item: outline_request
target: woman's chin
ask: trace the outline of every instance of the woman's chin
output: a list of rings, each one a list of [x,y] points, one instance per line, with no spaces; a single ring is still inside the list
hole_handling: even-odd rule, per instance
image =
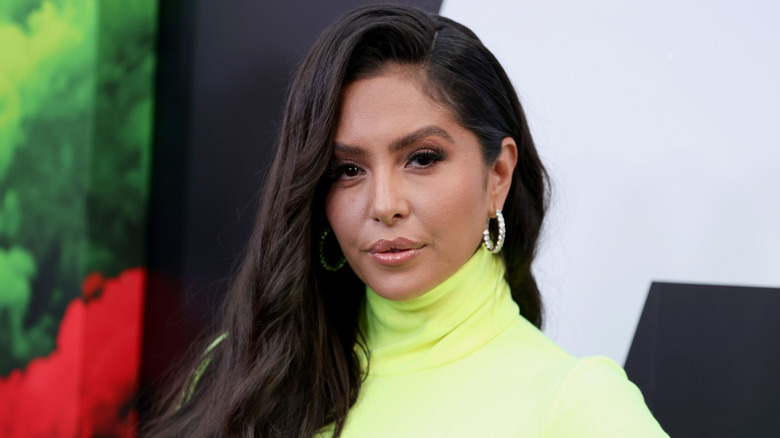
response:
[[[365,283],[379,296],[388,300],[395,301],[405,301],[420,297],[442,282],[437,279],[419,275],[409,272],[407,273],[395,273],[378,276]]]

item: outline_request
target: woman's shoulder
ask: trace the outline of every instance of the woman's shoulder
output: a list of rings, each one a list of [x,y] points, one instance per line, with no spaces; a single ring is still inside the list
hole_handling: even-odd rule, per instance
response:
[[[205,349],[202,355],[202,358],[197,367],[193,370],[189,384],[186,389],[186,391],[183,391],[176,409],[180,409],[182,405],[190,400],[201,378],[212,361],[212,351],[229,335],[226,333],[222,333],[213,340]]]
[[[558,370],[551,366],[551,373],[558,373],[555,379],[559,382],[548,411],[545,436],[554,437],[584,436],[589,437],[615,437],[619,436],[646,437],[668,437],[649,410],[639,389],[627,377],[624,371],[616,362],[606,357],[597,356],[571,360],[558,364]]]
[[[577,358],[569,354],[531,324],[523,320],[512,326],[497,339],[493,348],[508,351],[507,357],[511,358],[510,369],[525,383],[524,388],[535,393],[538,401],[546,405],[545,437],[611,437],[615,436],[650,437],[667,437],[650,412],[639,389],[629,380],[621,366],[608,357],[600,356]]]

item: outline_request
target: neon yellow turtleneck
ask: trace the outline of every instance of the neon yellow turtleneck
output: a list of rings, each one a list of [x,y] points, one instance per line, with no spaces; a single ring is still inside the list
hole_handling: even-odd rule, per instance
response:
[[[504,279],[504,267],[501,258],[481,249],[454,275],[424,295],[408,301],[396,302],[381,298],[368,287],[363,325],[370,353],[370,366],[357,401],[349,413],[342,437],[600,437],[667,437],[648,410],[638,389],[627,380],[622,369],[612,361],[604,357],[576,359],[564,352],[521,316]],[[320,436],[329,436],[333,428],[325,428]],[[367,359],[363,356],[361,365],[366,369]]]

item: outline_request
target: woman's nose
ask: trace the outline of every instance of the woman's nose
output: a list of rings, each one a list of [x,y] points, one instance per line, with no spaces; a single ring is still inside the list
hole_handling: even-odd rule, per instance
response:
[[[384,171],[382,172],[377,172],[372,180],[373,186],[371,204],[371,216],[374,221],[381,222],[386,225],[390,225],[399,220],[406,217],[409,212],[409,204],[403,192],[403,183],[396,177],[392,171]]]

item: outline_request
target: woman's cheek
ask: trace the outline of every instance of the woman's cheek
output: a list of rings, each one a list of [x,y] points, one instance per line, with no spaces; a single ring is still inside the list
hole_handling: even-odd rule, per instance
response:
[[[343,252],[348,253],[356,244],[359,218],[356,212],[358,201],[355,196],[349,196],[343,189],[333,188],[326,199],[326,215],[332,229],[338,240]]]

